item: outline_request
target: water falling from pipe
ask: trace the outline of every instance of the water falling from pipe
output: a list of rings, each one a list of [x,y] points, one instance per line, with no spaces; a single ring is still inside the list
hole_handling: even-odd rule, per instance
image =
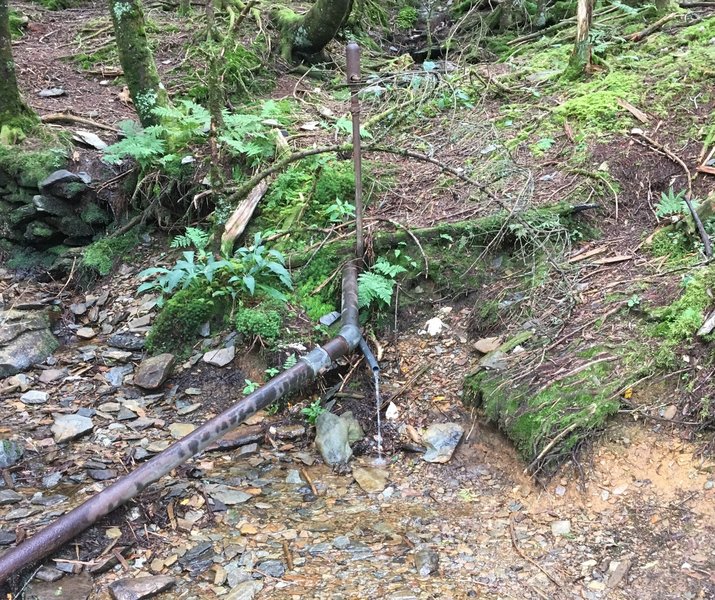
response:
[[[379,378],[379,370],[373,370],[373,374],[375,390],[377,423],[377,451],[378,455],[377,462],[379,464],[384,464],[384,460],[382,456],[383,449],[382,446],[382,440],[381,407],[380,385]]]

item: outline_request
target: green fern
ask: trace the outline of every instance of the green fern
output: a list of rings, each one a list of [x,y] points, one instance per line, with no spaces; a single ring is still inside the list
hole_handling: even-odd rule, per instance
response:
[[[172,248],[185,248],[193,246],[200,251],[204,251],[207,247],[210,241],[211,237],[209,233],[194,227],[187,227],[185,234],[177,236],[172,240],[171,245]]]
[[[381,274],[393,279],[398,275],[402,273],[407,271],[405,268],[399,265],[393,264],[383,257],[379,257],[372,269],[373,271]]]
[[[662,192],[660,202],[656,204],[656,216],[661,217],[688,214],[688,209],[684,199],[686,193],[682,190],[676,194],[671,186],[668,193]]]
[[[381,304],[387,308],[391,303],[395,280],[378,273],[372,272],[363,272],[358,277],[358,300],[359,308],[365,308],[369,306],[374,302]]]
[[[105,149],[104,154],[104,160],[111,164],[118,164],[128,157],[134,159],[144,168],[150,166],[154,160],[159,158],[164,154],[166,146],[163,137],[165,130],[162,126],[153,126],[142,129],[134,121],[123,121],[118,125],[126,137]]]

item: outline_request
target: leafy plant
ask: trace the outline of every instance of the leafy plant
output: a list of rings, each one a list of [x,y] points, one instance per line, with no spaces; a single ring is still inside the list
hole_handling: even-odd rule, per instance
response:
[[[321,414],[327,411],[323,408],[320,403],[320,399],[315,399],[309,406],[305,407],[300,411],[306,418],[306,419],[310,425],[315,425],[317,418]]]
[[[336,198],[334,203],[328,206],[323,212],[328,218],[331,223],[338,223],[355,216],[355,208],[350,202],[337,198]]]
[[[660,202],[656,204],[656,215],[659,217],[665,217],[688,214],[688,209],[685,200],[685,190],[682,190],[676,194],[671,186],[667,193],[661,193],[661,198]]]
[[[149,279],[139,286],[138,293],[154,290],[161,292],[159,306],[163,304],[164,298],[181,289],[185,289],[195,282],[203,282],[216,285],[212,295],[217,298],[230,295],[234,300],[243,293],[253,296],[258,292],[275,299],[285,301],[285,296],[276,286],[283,286],[292,290],[292,282],[290,274],[285,267],[283,254],[273,249],[267,249],[260,233],[255,234],[253,246],[239,248],[232,259],[225,258],[217,259],[208,251],[209,237],[207,233],[195,228],[187,228],[186,233],[174,239],[170,245],[174,248],[184,248],[193,246],[193,250],[182,251],[182,257],[171,268],[161,267],[153,267],[146,269],[139,274],[140,278]]]
[[[375,303],[387,307],[391,304],[395,281],[397,275],[406,271],[404,267],[390,263],[386,258],[380,256],[370,271],[361,273],[358,277],[358,302],[360,308],[365,308]]]
[[[639,295],[635,294],[634,294],[628,299],[627,303],[628,309],[632,309],[639,306],[641,302],[641,299]]]
[[[395,22],[398,28],[406,30],[413,28],[418,18],[417,10],[414,7],[406,6],[401,8],[396,18]]]
[[[255,234],[253,244],[247,247],[239,248],[227,266],[233,274],[228,281],[229,286],[239,284],[247,290],[252,297],[257,290],[272,298],[281,301],[285,301],[287,297],[273,285],[277,282],[292,290],[292,278],[285,266],[285,259],[282,253],[274,249],[266,249],[261,232]]]
[[[297,358],[295,354],[290,354],[292,355],[288,356],[284,362],[283,367],[284,370],[287,370],[291,368],[297,364]]]
[[[242,391],[243,395],[248,395],[252,393],[261,386],[259,384],[248,379],[244,380],[245,385]]]

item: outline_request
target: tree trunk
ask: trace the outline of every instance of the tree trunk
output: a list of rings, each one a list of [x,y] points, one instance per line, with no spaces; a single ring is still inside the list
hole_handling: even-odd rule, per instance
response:
[[[0,0],[0,142],[7,143],[12,143],[22,136],[22,130],[28,126],[34,124],[37,120],[34,114],[24,103],[19,92],[15,72],[11,46],[11,36],[9,24],[9,9],[7,0]]]
[[[302,18],[289,9],[282,9],[278,11],[277,17],[282,29],[282,53],[285,58],[309,59],[321,56],[324,48],[335,36],[343,23],[348,19],[352,5],[352,0],[316,0],[311,9]]]
[[[143,126],[155,125],[159,120],[153,112],[156,107],[168,105],[168,96],[159,79],[157,68],[146,35],[143,11],[139,0],[109,0],[120,62],[124,72],[124,76],[136,111]]]
[[[592,20],[593,4],[593,0],[578,0],[577,13],[577,29],[575,45],[565,75],[568,79],[576,79],[581,77],[590,71],[591,65],[591,46],[589,38]]]

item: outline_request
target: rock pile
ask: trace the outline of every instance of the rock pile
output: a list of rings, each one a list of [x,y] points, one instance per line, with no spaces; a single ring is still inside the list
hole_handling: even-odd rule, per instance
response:
[[[112,217],[98,204],[94,191],[90,188],[91,178],[85,173],[75,173],[65,170],[57,170],[36,184],[20,175],[13,177],[0,169],[0,238],[13,246],[29,247],[44,250],[60,246],[80,246],[90,242],[94,234],[110,222]]]

